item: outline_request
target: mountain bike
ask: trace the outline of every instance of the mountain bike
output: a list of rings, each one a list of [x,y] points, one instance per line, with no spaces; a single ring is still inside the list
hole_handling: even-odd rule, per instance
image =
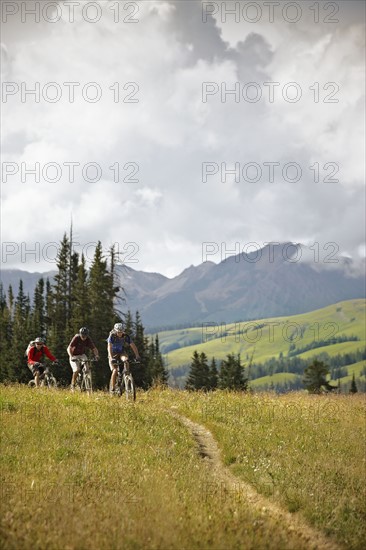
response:
[[[75,388],[82,392],[86,392],[91,395],[92,391],[92,375],[90,365],[89,364],[98,360],[94,358],[89,359],[73,359],[74,362],[80,364],[80,369],[77,376],[75,384]]]
[[[132,374],[129,367],[129,363],[132,363],[134,365],[140,364],[140,362],[135,360],[136,361],[129,362],[127,357],[124,356],[120,359],[114,359],[114,364],[118,364],[118,373],[116,386],[114,394],[121,396],[125,392],[126,399],[136,401],[136,389]]]
[[[56,379],[50,369],[49,365],[41,363],[37,363],[40,371],[39,380],[39,387],[45,387],[51,389],[56,389],[58,384]],[[28,382],[28,386],[32,388],[37,387],[34,379]]]

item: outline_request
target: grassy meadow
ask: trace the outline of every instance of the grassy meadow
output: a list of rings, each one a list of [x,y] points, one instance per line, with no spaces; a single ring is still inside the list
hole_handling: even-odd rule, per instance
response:
[[[284,395],[226,393],[201,394],[157,389],[138,393],[135,405],[98,391],[90,397],[65,391],[30,390],[27,386],[1,386],[1,546],[5,549],[97,550],[186,548],[303,550],[313,547],[295,532],[247,503],[245,483],[284,509],[301,515],[308,524],[320,530],[343,547],[356,550],[365,547],[365,402],[361,396],[310,396],[299,393]],[[211,429],[221,451],[223,461],[239,481],[235,491],[216,479],[208,462],[199,455],[193,435],[171,412],[175,411]]]

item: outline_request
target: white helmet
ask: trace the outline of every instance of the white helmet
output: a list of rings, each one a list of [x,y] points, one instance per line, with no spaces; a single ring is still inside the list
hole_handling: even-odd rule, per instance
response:
[[[114,330],[117,332],[123,332],[123,324],[121,323],[116,323],[114,326]]]

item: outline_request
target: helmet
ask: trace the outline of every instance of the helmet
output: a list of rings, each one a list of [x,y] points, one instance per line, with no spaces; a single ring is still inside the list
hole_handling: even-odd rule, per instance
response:
[[[123,324],[121,323],[117,323],[114,325],[114,329],[116,332],[123,331]]]
[[[86,327],[82,327],[81,329],[80,327],[79,334],[83,336],[87,336],[89,335],[89,331]]]
[[[43,344],[44,342],[43,338],[39,337],[37,337],[34,341],[35,344],[39,343]]]

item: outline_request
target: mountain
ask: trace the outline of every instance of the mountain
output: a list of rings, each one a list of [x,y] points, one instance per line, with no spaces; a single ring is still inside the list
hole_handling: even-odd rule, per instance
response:
[[[217,264],[208,261],[196,266],[190,266],[177,276],[171,279],[157,273],[149,273],[135,270],[126,265],[117,267],[125,301],[124,308],[140,312],[144,325],[148,330],[209,322],[229,322],[309,312],[340,301],[366,297],[364,276],[352,274],[352,262],[344,259],[335,266],[331,264],[295,261],[307,248],[290,243],[285,243],[280,245],[268,245],[258,252],[231,256]],[[38,274],[14,270],[3,270],[1,276],[5,290],[11,282],[15,293],[21,277],[26,291],[32,294],[36,282],[41,275],[51,277],[56,273]]]
[[[257,252],[229,257],[218,264],[211,262],[205,262],[196,267],[191,266],[172,279],[166,279],[142,300],[140,300],[141,292],[134,294],[129,291],[130,279],[121,279],[129,297],[128,306],[131,310],[139,309],[147,329],[180,324],[192,324],[206,322],[228,322],[273,316],[303,313],[344,300],[366,297],[364,278],[360,276],[351,276],[349,260],[341,261],[339,266],[330,269],[328,265],[306,263],[293,261],[297,257],[300,245],[285,244],[263,248],[257,262]],[[129,268],[125,268],[133,281],[136,272]],[[292,256],[286,252],[292,249]]]
[[[28,272],[23,270],[13,269],[9,270],[5,269],[2,269],[0,275],[0,279],[3,285],[3,290],[7,293],[10,284],[11,285],[15,296],[17,295],[19,286],[19,281],[22,280],[24,293],[32,298],[37,283],[39,279],[43,277],[46,282],[47,277],[51,282],[58,271],[50,271],[42,273],[40,272]]]

